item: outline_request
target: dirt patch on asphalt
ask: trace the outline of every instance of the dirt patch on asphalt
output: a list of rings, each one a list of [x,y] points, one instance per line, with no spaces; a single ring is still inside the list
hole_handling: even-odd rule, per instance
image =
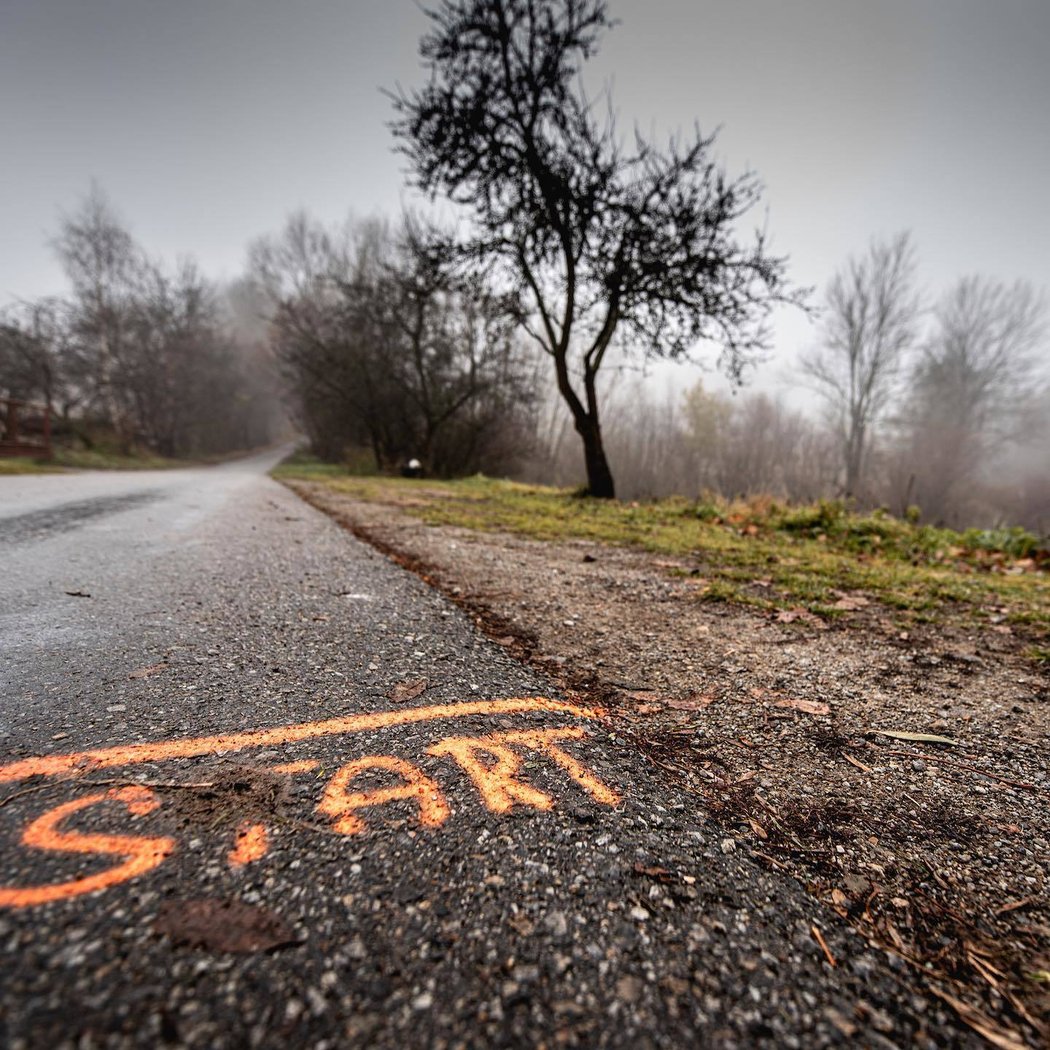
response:
[[[275,820],[281,816],[288,797],[288,777],[253,767],[228,763],[222,763],[209,767],[205,766],[196,771],[207,773],[207,780],[183,787],[161,788],[166,815],[179,826],[209,831],[235,826],[238,822]]]
[[[551,543],[422,523],[406,508],[358,501],[311,482],[289,482],[294,491],[462,605],[495,641],[571,690],[608,706],[618,733],[635,744],[657,773],[691,796],[724,828],[723,850],[746,849],[768,867],[801,880],[814,895],[880,947],[923,988],[947,1001],[969,1025],[1001,1046],[1041,1045],[1050,1035],[1050,905],[1046,884],[1050,847],[1050,682],[1024,656],[1025,643],[1004,624],[983,630],[946,625],[899,631],[874,603],[861,602],[833,623],[703,601],[691,562],[586,542]],[[947,737],[951,744],[887,734]]]

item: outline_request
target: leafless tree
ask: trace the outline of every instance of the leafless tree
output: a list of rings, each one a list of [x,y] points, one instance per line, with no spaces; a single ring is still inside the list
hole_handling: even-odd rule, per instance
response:
[[[396,94],[394,131],[411,163],[418,186],[468,209],[474,226],[459,245],[463,255],[502,281],[519,305],[519,320],[552,362],[558,388],[582,441],[589,489],[593,496],[614,497],[616,487],[603,444],[597,376],[615,340],[654,357],[683,358],[703,339],[720,343],[724,368],[737,379],[748,360],[767,343],[764,321],[774,302],[793,298],[784,281],[785,259],[770,255],[760,234],[747,246],[736,239],[736,223],[760,200],[760,184],[751,173],[730,180],[712,158],[714,139],[699,134],[661,150],[637,134],[629,149],[622,142],[610,113],[604,118],[579,85],[580,70],[612,23],[604,0],[446,0],[429,13],[434,27],[421,43],[421,55],[431,77],[425,88]]]
[[[845,495],[860,496],[874,429],[894,394],[908,352],[917,341],[921,304],[914,287],[914,254],[906,232],[886,242],[873,242],[865,256],[853,259],[832,279],[826,294],[822,346],[802,358],[801,370],[825,400],[841,443]]]
[[[115,430],[125,446],[133,441],[133,422],[119,380],[132,349],[127,326],[127,311],[135,270],[141,261],[141,255],[130,234],[105,195],[97,185],[93,185],[77,210],[64,218],[58,235],[53,243],[73,290],[73,311],[71,329],[92,372],[87,381],[94,407]]]
[[[72,294],[53,315],[61,317],[62,353],[70,386],[81,400],[83,412],[114,433],[125,451],[139,445],[172,457],[242,447],[250,435],[261,436],[248,420],[271,416],[265,390],[256,387],[257,398],[245,397],[244,361],[225,327],[217,291],[188,259],[171,270],[146,255],[101,191],[94,186],[76,210],[64,219],[54,244],[72,287]]]
[[[293,217],[281,238],[257,243],[253,255],[258,278],[274,298],[273,326],[275,345],[298,390],[302,418],[316,450],[338,459],[346,445],[368,445],[379,469],[391,469],[411,457],[421,459],[430,473],[455,474],[505,462],[511,447],[505,442],[531,393],[527,364],[511,329],[507,308],[478,274],[452,274],[444,263],[444,239],[415,221],[406,220],[396,234],[375,221],[330,232],[302,217]]]
[[[1030,399],[1047,379],[1045,300],[1027,283],[1006,284],[973,275],[959,281],[934,309],[935,327],[921,354],[912,379],[912,390],[904,413],[906,451],[913,469],[907,488],[929,519],[950,522],[963,520],[967,492],[991,454],[1017,434]]]
[[[35,301],[14,303],[0,314],[0,395],[41,402],[61,418],[66,419],[84,395],[80,372],[82,363],[69,332],[69,312],[66,304],[58,297],[48,297]]]

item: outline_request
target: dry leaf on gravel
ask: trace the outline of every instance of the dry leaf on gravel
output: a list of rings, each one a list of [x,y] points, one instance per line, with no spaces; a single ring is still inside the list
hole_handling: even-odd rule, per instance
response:
[[[768,834],[764,827],[755,819],[751,816],[748,820],[752,830],[757,837],[762,840],[768,840]]]
[[[870,602],[868,599],[861,595],[842,594],[840,598],[832,606],[833,608],[845,611],[855,611],[868,606]]]
[[[800,699],[784,699],[776,702],[774,706],[794,709],[804,713],[815,715],[827,715],[831,713],[831,709],[829,705],[821,702],[811,701]]]
[[[668,699],[664,702],[666,707],[674,710],[687,711],[695,711],[705,709],[715,702],[718,697],[694,692],[681,699]]]
[[[264,952],[299,943],[292,929],[280,916],[266,908],[250,905],[234,899],[206,899],[170,901],[163,905],[154,923],[155,932],[168,935],[176,945],[234,953]]]
[[[930,990],[951,1006],[965,1023],[995,1046],[1003,1050],[1025,1050],[1028,1044],[1018,1033],[999,1026],[991,1019],[977,1009],[949,994],[936,988]]]
[[[959,742],[953,739],[938,735],[899,731],[872,730],[873,734],[899,740],[929,743],[936,743],[954,746],[961,746]]]
[[[396,703],[405,702],[419,697],[428,687],[427,678],[418,678],[396,684],[387,694],[389,700]]]
[[[633,867],[634,873],[652,878],[660,882],[665,883],[673,881],[674,875],[668,869],[658,866],[646,866],[640,862],[636,862]]]
[[[775,622],[787,624],[798,622],[805,623],[822,630],[828,630],[828,625],[818,616],[803,608],[795,608],[787,610],[779,610],[774,617]]]
[[[139,668],[129,673],[128,678],[132,680],[143,679],[156,675],[166,670],[169,666],[166,662],[162,661],[161,662]]]

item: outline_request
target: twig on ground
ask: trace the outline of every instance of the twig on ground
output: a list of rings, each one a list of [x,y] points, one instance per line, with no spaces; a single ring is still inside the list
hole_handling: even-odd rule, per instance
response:
[[[814,923],[811,927],[811,933],[825,955],[831,967],[837,967],[837,963],[826,942],[819,928]]]
[[[887,754],[929,761],[974,773],[1010,786],[1042,793],[1050,794],[1048,790],[1039,786],[1026,782],[1009,779],[991,771],[967,764],[953,761],[937,755],[893,749],[877,748],[879,754]]]
[[[843,754],[842,757],[853,766],[867,773],[871,773],[873,772],[872,768],[866,765],[848,754]]]

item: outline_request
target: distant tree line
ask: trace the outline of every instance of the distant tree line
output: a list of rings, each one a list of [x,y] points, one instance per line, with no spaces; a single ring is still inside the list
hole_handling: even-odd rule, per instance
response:
[[[447,476],[482,471],[504,473],[515,468],[531,445],[531,411],[536,389],[534,364],[517,336],[513,311],[477,272],[457,272],[446,265],[443,237],[419,222],[406,217],[396,229],[376,219],[329,229],[301,214],[291,218],[278,236],[260,239],[250,251],[252,277],[269,304],[272,345],[286,372],[298,420],[317,454],[338,461],[350,450],[367,450],[375,470],[392,471],[417,458],[428,474]]]
[[[283,415],[265,341],[243,339],[223,293],[203,277],[193,261],[183,261],[171,269],[144,253],[100,191],[94,188],[75,212],[64,219],[54,244],[71,287],[67,294],[9,306],[0,317],[0,396],[43,403],[54,413],[58,434],[90,444],[103,433],[123,451],[144,450],[171,457],[218,453],[261,445],[274,437]]]
[[[282,397],[317,455],[390,472],[417,458],[429,474],[446,476],[481,471],[576,484],[598,497],[715,493],[733,497],[765,493],[799,501],[831,496],[951,525],[1019,523],[1050,532],[1050,403],[1045,302],[1029,285],[968,276],[931,301],[918,286],[915,250],[907,234],[875,242],[835,273],[821,301],[787,283],[787,259],[769,252],[764,234],[740,229],[761,202],[762,186],[752,172],[730,177],[714,155],[715,139],[699,132],[661,144],[617,131],[611,97],[585,94],[585,68],[613,23],[604,0],[439,0],[419,49],[427,77],[422,88],[394,91],[392,128],[415,185],[457,221],[446,230],[414,217],[325,226],[300,213],[251,247],[245,278],[220,291],[189,262],[168,270],[145,255],[97,192],[64,222],[55,243],[73,290],[67,296],[17,304],[0,317],[0,393],[46,401],[63,421],[100,420],[126,443],[174,455],[252,445],[272,433]],[[625,369],[658,360],[691,361],[707,344],[735,386],[769,346],[769,313],[787,303],[817,316],[816,338],[784,385],[808,384],[825,410],[807,416],[764,394],[718,394],[701,385],[659,398],[648,384],[624,381]]]
[[[911,507],[929,521],[960,525],[1009,515],[1044,529],[1050,526],[1050,426],[1050,356],[1047,351],[1046,301],[1026,282],[1007,284],[978,274],[961,278],[929,306],[916,288],[914,252],[907,234],[885,242],[874,241],[864,256],[852,259],[831,281],[825,297],[820,345],[802,357],[802,375],[824,399],[827,423],[840,452],[836,491],[865,505],[883,504],[902,514]]]

